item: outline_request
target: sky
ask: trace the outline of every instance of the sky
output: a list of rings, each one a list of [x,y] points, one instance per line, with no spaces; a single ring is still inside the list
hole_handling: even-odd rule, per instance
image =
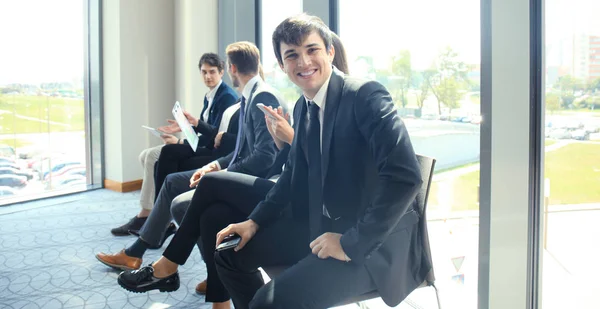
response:
[[[443,47],[450,46],[459,53],[460,59],[470,64],[480,63],[480,0],[340,0],[340,35],[345,45],[351,63],[359,56],[373,56],[376,68],[388,68],[390,57],[404,49],[411,50],[413,69],[422,70],[429,66]],[[11,83],[38,83],[56,81],[71,81],[81,79],[83,75],[84,58],[84,23],[83,0],[0,0],[0,85]],[[594,15],[600,12],[600,0],[546,0],[546,42],[548,46],[569,38],[574,34],[583,33],[600,35],[600,18]],[[263,0],[263,51],[265,68],[269,70],[276,63],[270,42],[272,31],[283,18],[302,11],[302,0]],[[554,57],[548,57],[548,64],[552,63]]]
[[[32,83],[36,84],[44,82],[61,81],[71,82],[82,78],[84,65],[84,12],[82,0],[0,0],[0,74],[0,85],[12,83]]]

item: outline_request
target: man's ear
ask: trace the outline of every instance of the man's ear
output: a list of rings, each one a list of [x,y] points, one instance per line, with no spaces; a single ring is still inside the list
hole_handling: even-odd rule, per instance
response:
[[[329,62],[332,63],[333,63],[333,60],[335,56],[335,49],[333,45],[333,43],[330,47],[329,54],[328,52],[329,56]]]
[[[285,73],[287,73],[287,72],[283,64],[281,63],[279,63],[279,66],[281,70]]]
[[[232,74],[236,74],[237,72],[237,66],[235,64],[231,64],[230,66],[230,70]]]

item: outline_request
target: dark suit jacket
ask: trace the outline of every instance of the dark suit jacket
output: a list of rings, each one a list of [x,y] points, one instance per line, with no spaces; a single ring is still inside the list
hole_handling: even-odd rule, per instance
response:
[[[280,106],[285,106],[279,97],[278,93],[263,81],[259,80],[256,84],[249,98],[247,98],[243,133],[241,137],[242,141],[238,155],[234,163],[230,167],[229,164],[234,154],[233,152],[226,156],[218,159],[221,168],[233,172],[237,172],[258,177],[265,177],[274,162],[277,151],[275,144],[267,128],[264,114],[256,105],[259,103],[276,108]]]
[[[200,119],[198,126],[194,127],[195,133],[202,133],[201,128],[208,126],[218,130],[224,111],[238,101],[238,96],[235,90],[233,89],[224,82],[222,82],[216,92],[209,112],[208,119],[203,119],[203,115],[208,106],[204,104],[199,120]],[[204,134],[199,137],[199,142],[198,147],[208,147],[210,143],[210,137],[204,136]]]
[[[339,218],[337,222],[348,222],[338,231],[342,233],[341,246],[354,263],[365,266],[377,287],[379,294],[388,305],[395,306],[422,282],[420,238],[416,237],[418,214],[415,198],[422,183],[417,160],[405,126],[395,108],[390,95],[382,85],[374,81],[367,82],[343,76],[341,72],[334,70],[328,87],[323,124],[322,151],[323,200],[332,218]],[[292,218],[302,221],[308,221],[310,211],[322,213],[322,208],[308,210],[308,166],[302,145],[306,135],[304,126],[307,108],[302,96],[296,104],[301,106],[294,113],[296,132],[291,148],[289,159],[281,178],[249,217],[260,226],[268,225],[280,216],[285,205],[291,205]]]

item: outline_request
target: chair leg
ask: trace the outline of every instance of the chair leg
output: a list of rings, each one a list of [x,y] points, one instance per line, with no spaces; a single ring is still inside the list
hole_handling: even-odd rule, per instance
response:
[[[438,309],[439,309],[443,308],[441,307],[441,303],[439,295],[439,292],[436,286],[432,282],[431,286],[434,288],[436,296],[438,307]]]

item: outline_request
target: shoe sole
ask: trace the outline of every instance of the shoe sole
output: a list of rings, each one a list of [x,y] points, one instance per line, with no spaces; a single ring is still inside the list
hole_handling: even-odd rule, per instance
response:
[[[111,234],[114,236],[119,236],[117,237],[124,236],[130,236],[131,234],[127,232],[122,233],[118,232],[116,233],[111,231]]]
[[[129,267],[116,264],[109,263],[105,261],[104,261],[97,256],[96,255],[96,259],[103,264],[112,268],[124,271],[131,270],[135,270],[140,268],[131,268]]]
[[[121,280],[120,276],[117,281],[120,286],[125,289],[131,292],[138,293],[144,293],[149,291],[158,289],[161,292],[173,292],[179,289],[179,283],[176,287],[172,287],[164,288],[166,287],[152,288],[145,288],[147,287],[141,288],[133,287],[128,285],[121,281]]]

